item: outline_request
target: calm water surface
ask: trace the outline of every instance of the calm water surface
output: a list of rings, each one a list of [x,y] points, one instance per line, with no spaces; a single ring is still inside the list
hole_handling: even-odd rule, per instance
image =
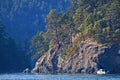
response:
[[[0,80],[120,80],[120,75],[84,75],[78,74],[70,75],[64,74],[66,75],[40,75],[26,74],[0,74]]]

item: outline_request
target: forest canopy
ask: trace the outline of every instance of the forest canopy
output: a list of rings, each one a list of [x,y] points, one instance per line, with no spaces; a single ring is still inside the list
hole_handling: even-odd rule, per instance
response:
[[[18,47],[14,40],[6,33],[4,24],[3,23],[1,19],[0,20],[0,73],[4,73],[8,72],[6,73],[13,72],[20,72],[25,69],[25,68],[29,66],[29,63],[27,55],[26,55],[24,50],[22,48]]]
[[[63,57],[64,58],[72,52],[76,52],[78,49],[79,44],[80,42],[89,38],[101,44],[111,44],[120,43],[120,1],[118,0],[71,0],[71,5],[67,11],[66,13],[62,13],[58,12],[55,10],[51,10],[48,15],[46,19],[47,24],[46,25],[46,32],[38,32],[32,39],[31,49],[32,49],[37,57],[39,57],[46,52],[52,49],[60,49],[61,53]],[[76,39],[74,40],[73,41],[73,36]]]

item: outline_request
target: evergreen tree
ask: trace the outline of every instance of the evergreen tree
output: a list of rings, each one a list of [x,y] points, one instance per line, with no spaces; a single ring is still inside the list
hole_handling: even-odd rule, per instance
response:
[[[17,47],[17,46],[14,40],[10,37],[8,35],[5,31],[5,27],[0,19],[0,73],[3,73],[8,72],[6,73],[13,72],[22,72],[22,69],[23,71],[25,67],[29,66],[28,63],[29,65],[28,58],[25,54],[24,50],[20,49],[20,47]]]
[[[85,40],[91,38],[91,39],[96,41],[96,42],[104,44],[104,43],[111,44],[120,43],[120,5],[120,1],[118,0],[71,0],[71,5],[67,11],[65,12],[67,13],[60,13],[55,10],[51,10],[46,19],[47,24],[46,27],[46,32],[43,33],[45,36],[43,40],[46,39],[48,40],[48,45],[49,47],[48,52],[49,50],[50,49],[57,48],[62,51],[59,53],[63,54],[64,57],[67,56],[73,52],[74,52],[78,51],[79,45],[79,43],[83,40]],[[36,48],[39,49],[43,48],[44,51],[45,49],[45,47],[42,47],[45,45],[38,44],[39,46],[41,45],[41,47]],[[42,41],[36,38],[38,40],[32,44],[36,44],[36,42],[40,42]],[[44,52],[40,52],[43,54],[44,54]],[[38,52],[40,51],[36,51],[34,52]],[[46,53],[47,51],[47,50],[45,51]],[[39,37],[40,38],[43,36]]]

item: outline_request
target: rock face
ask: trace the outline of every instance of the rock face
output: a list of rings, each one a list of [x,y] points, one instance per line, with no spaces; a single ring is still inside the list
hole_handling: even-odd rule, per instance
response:
[[[46,53],[41,57],[39,59],[36,63],[35,67],[32,71],[32,72],[37,73],[42,73],[46,74],[53,73],[96,73],[96,71],[100,69],[104,69],[105,70],[110,72],[108,73],[120,73],[120,44],[108,45],[102,45],[101,43],[101,45],[94,42],[88,41],[84,41],[79,44],[79,51],[76,53],[71,53],[71,55],[65,60],[62,59],[60,55],[59,50],[52,49],[48,52]]]

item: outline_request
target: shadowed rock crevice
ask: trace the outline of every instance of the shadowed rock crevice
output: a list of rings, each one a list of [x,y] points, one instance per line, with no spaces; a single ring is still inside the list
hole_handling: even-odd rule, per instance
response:
[[[98,68],[101,68],[107,70],[105,71],[109,71],[109,73],[120,73],[119,69],[120,71],[120,45],[118,44],[117,44],[110,46],[110,47],[105,49],[104,52],[105,53],[100,54],[98,58],[99,60],[98,64]]]

